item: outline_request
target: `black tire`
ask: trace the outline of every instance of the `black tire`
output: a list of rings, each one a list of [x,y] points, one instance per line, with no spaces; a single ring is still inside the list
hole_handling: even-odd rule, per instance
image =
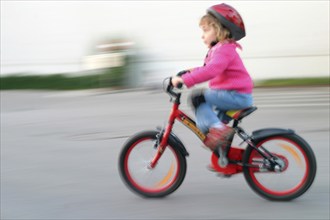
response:
[[[125,143],[119,157],[119,171],[123,181],[132,191],[143,197],[163,197],[168,195],[175,191],[182,183],[185,177],[186,171],[186,159],[180,151],[175,141],[174,142],[170,137],[168,142],[169,144],[166,148],[162,156],[159,160],[155,168],[152,169],[148,168],[148,164],[153,158],[157,149],[155,149],[154,144],[157,139],[156,135],[160,132],[157,131],[144,131],[133,136]],[[143,183],[149,181],[153,183]]]
[[[315,156],[309,144],[296,134],[288,134],[284,135],[280,135],[271,137],[267,137],[254,144],[257,146],[263,146],[269,151],[278,155],[283,155],[284,160],[287,167],[282,171],[278,172],[272,171],[261,172],[255,168],[244,166],[243,170],[245,178],[249,186],[259,195],[269,200],[284,201],[288,201],[296,198],[302,195],[309,189],[313,182],[315,177],[317,168]],[[253,164],[257,165],[262,160],[260,154],[250,146],[248,146],[243,157],[244,164]]]

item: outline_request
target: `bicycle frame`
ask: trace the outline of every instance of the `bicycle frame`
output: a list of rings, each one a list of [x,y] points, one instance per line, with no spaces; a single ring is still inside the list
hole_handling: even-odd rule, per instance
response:
[[[179,108],[180,104],[180,100],[181,94],[176,94],[176,97],[174,102],[172,108],[169,118],[168,123],[165,130],[160,143],[159,142],[158,150],[155,157],[154,158],[150,163],[150,167],[153,168],[156,166],[157,162],[166,148],[168,141],[168,139],[172,131],[173,126],[176,120],[180,122],[190,129],[193,133],[195,133],[200,140],[203,141],[206,137],[200,129],[196,127],[196,122],[190,117],[182,111]]]
[[[165,150],[168,144],[168,140],[170,135],[172,131],[173,126],[176,120],[180,122],[190,129],[203,143],[206,137],[202,131],[196,126],[196,122],[189,116],[179,109],[181,96],[181,93],[176,93],[172,91],[173,86],[169,84],[166,91],[171,97],[171,101],[173,97],[174,99],[172,109],[169,118],[168,123],[161,137],[159,137],[161,140],[157,147],[157,153],[151,161],[149,165],[151,169],[155,167],[159,159]],[[257,166],[252,166],[249,164],[243,164],[242,160],[245,149],[238,148],[234,147],[229,144],[226,148],[224,153],[228,158],[230,162],[226,167],[220,167],[218,163],[219,153],[216,151],[212,152],[211,161],[216,171],[217,171],[226,175],[230,175],[238,173],[242,171],[243,166],[248,166],[258,168]],[[232,127],[236,130],[237,135],[245,142],[259,152],[262,157],[269,160],[272,164],[276,164],[273,158],[278,157],[281,155],[273,155],[261,146],[256,147],[252,140],[252,139],[242,128],[238,127],[239,120],[234,120]]]
[[[316,172],[316,160],[312,150],[306,141],[289,129],[275,128],[265,128],[254,131],[250,134],[244,131],[239,125],[244,118],[256,110],[254,105],[244,109],[232,110],[225,112],[232,120],[231,126],[235,131],[235,135],[241,139],[245,147],[237,147],[232,145],[233,139],[229,139],[227,146],[218,146],[211,154],[211,165],[209,166],[218,176],[227,177],[240,173],[244,173],[244,177],[251,188],[260,195],[270,200],[285,201],[299,197],[312,185]],[[185,177],[187,168],[186,158],[189,154],[181,140],[172,131],[175,122],[179,121],[192,131],[203,143],[208,136],[196,126],[196,122],[184,112],[179,109],[180,105],[181,92],[176,90],[170,80],[166,92],[169,94],[173,103],[167,124],[163,127],[156,130],[146,130],[135,134],[126,141],[120,154],[119,165],[121,177],[130,189],[144,197],[163,197],[172,193],[179,188]],[[264,176],[258,173],[270,173]],[[279,174],[288,172],[281,176],[274,173]],[[272,173],[276,175],[268,175]]]

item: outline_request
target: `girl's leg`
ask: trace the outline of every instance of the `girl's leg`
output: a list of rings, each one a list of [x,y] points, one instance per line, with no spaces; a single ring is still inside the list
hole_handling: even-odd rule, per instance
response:
[[[226,145],[227,142],[234,133],[233,129],[224,125],[217,116],[213,109],[215,107],[224,112],[228,110],[235,109],[241,109],[246,108],[252,105],[252,96],[247,94],[240,94],[233,91],[213,90],[206,90],[204,93],[206,103],[201,104],[196,111],[196,119],[197,125],[204,133],[208,133],[207,137],[204,143],[213,150],[218,144],[222,145]]]
[[[243,109],[248,107],[252,105],[253,101],[252,99],[252,95],[248,94],[241,94],[234,91],[216,90],[205,90],[204,95],[206,102],[200,105],[196,110],[196,121],[197,125],[202,132],[207,133],[210,127],[217,127],[221,128],[222,124],[215,111],[213,110],[215,106],[219,111],[224,112],[234,109]]]
[[[249,107],[253,104],[253,99],[251,94],[245,94],[237,93],[236,91],[216,90],[205,90],[204,95],[206,102],[211,104],[213,106],[217,107],[219,110],[224,112],[229,110],[238,109],[236,110],[243,109]]]
[[[220,124],[220,121],[213,109],[212,105],[208,103],[203,103],[199,105],[199,106],[196,110],[196,123],[198,128],[205,134],[208,132],[209,128],[213,126],[214,125]]]

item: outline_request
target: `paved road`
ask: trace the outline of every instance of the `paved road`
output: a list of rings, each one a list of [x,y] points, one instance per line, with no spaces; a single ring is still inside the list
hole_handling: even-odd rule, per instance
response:
[[[315,182],[309,191],[301,197],[291,202],[271,202],[258,197],[248,186],[241,174],[228,179],[223,179],[206,170],[206,166],[209,162],[210,153],[200,146],[198,139],[183,126],[178,124],[175,130],[189,151],[187,176],[181,187],[173,194],[163,199],[144,199],[137,196],[127,189],[119,177],[117,165],[119,152],[127,136],[144,129],[151,129],[164,124],[169,113],[170,102],[167,95],[158,90],[115,93],[100,90],[72,92],[1,91],[1,219],[329,219],[329,87],[319,87],[317,88],[270,89],[255,89],[255,102],[259,109],[243,121],[242,126],[248,131],[266,127],[276,127],[293,128],[311,144],[317,157],[318,170]],[[182,108],[190,113],[189,107],[183,102]],[[187,91],[182,98],[186,99]]]

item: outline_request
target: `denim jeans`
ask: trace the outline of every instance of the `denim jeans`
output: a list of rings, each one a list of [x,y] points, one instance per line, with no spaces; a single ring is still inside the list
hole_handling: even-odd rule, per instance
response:
[[[220,126],[223,124],[218,116],[219,115],[224,116],[226,111],[231,110],[236,110],[243,109],[249,107],[253,104],[253,99],[252,94],[244,94],[231,90],[215,90],[209,89],[204,91],[205,103],[203,103],[197,108],[196,113],[196,122],[198,127],[202,132],[207,133],[210,127]],[[214,110],[217,109],[218,113]]]

